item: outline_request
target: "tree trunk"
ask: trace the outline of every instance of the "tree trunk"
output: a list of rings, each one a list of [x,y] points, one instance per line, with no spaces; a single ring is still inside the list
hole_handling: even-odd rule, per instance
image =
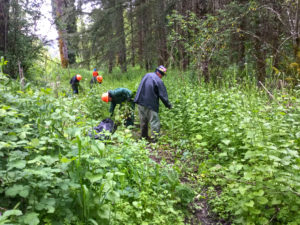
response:
[[[141,68],[145,67],[144,66],[144,51],[145,29],[144,31],[145,27],[144,9],[146,2],[145,4],[145,0],[138,0],[140,1],[136,1],[137,3],[137,7],[136,5],[137,11],[137,23],[138,47],[138,60]]]
[[[207,83],[209,83],[210,79],[209,68],[209,63],[208,56],[204,56],[206,57],[203,60],[202,58],[201,66],[202,74],[204,78],[204,81]]]
[[[181,70],[186,70],[189,64],[189,54],[187,54],[187,52],[182,41],[181,41],[177,43],[178,55],[178,64]],[[188,11],[193,11],[194,6],[195,2],[189,0],[185,0],[178,3],[177,9],[181,15],[186,16],[188,15]],[[176,28],[181,35],[187,37],[188,33],[187,35],[179,26],[178,28]]]
[[[299,66],[300,64],[300,38],[298,38],[300,37],[296,38],[294,46],[294,52],[296,64],[297,62]]]
[[[266,69],[265,56],[264,51],[262,47],[263,47],[261,41],[257,39],[255,39],[254,47],[255,49],[256,64],[257,72],[257,80],[263,83],[265,82],[266,73]],[[256,35],[259,35],[257,32]]]
[[[156,41],[158,42],[158,64],[161,65],[166,65],[168,59],[167,48],[167,43],[166,36],[167,38],[166,31],[166,4],[165,0],[161,0],[156,2],[156,9],[155,11],[156,15],[155,17],[157,26],[156,31],[157,37]]]
[[[7,47],[7,40],[8,30],[9,12],[9,0],[0,0],[0,56],[4,56],[6,55]]]
[[[134,36],[134,30],[133,26],[134,28],[133,22],[134,24],[133,17],[133,0],[130,0],[130,9],[129,16],[130,26],[131,42],[131,61],[132,67],[135,67],[135,53]]]
[[[153,66],[153,64],[152,57],[156,57],[157,55],[154,54],[153,49],[154,49],[153,42],[153,35],[154,31],[153,30],[153,26],[152,21],[153,23],[152,13],[153,13],[151,9],[153,8],[152,2],[149,0],[147,0],[142,10],[143,10],[144,24],[143,23],[144,39],[144,49],[143,54],[144,52],[143,59],[144,57],[145,66],[146,70],[150,70]]]
[[[66,33],[61,30],[58,31],[59,45],[59,49],[61,61],[61,64],[63,68],[67,68],[68,66],[68,58],[67,43],[65,39],[65,35],[63,34]]]
[[[68,50],[66,38],[66,33],[67,35],[66,29],[63,28],[65,24],[62,18],[63,14],[63,0],[54,0],[53,9],[55,13],[56,17],[56,25],[58,32],[58,39],[60,56],[61,60],[61,64],[63,68],[67,68],[69,63],[68,54]]]
[[[117,0],[115,3],[116,10],[116,14],[115,18],[116,22],[116,35],[118,39],[118,56],[121,69],[122,72],[126,72],[127,70],[126,54],[126,50],[125,35],[124,26],[123,9],[122,0]]]
[[[67,36],[68,56],[69,62],[70,64],[74,64],[76,61],[76,54],[78,46],[78,40],[75,36],[77,35],[75,35],[77,31],[77,23],[76,25],[77,18],[77,14],[75,4],[75,0],[65,0],[65,8],[69,9],[67,11],[66,19],[67,27],[66,32],[67,30]]]
[[[299,66],[300,64],[300,44],[299,27],[299,20],[300,12],[299,14],[300,6],[300,0],[298,0],[297,3],[296,13],[295,20],[295,33],[296,37],[294,43],[294,52],[295,60],[298,64]]]

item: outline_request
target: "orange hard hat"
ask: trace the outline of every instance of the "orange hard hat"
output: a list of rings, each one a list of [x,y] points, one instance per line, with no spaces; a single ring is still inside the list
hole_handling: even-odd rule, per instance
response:
[[[78,74],[77,73],[76,78],[79,82],[82,78],[82,76]]]
[[[108,103],[109,101],[109,96],[108,92],[104,93],[103,93],[101,98],[102,98],[103,101]]]
[[[101,76],[97,76],[97,81],[100,83],[102,83],[103,79],[103,77]]]

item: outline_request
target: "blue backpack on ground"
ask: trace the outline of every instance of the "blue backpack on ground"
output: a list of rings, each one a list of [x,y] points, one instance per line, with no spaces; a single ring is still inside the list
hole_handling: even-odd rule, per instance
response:
[[[114,123],[114,121],[109,118],[106,118],[101,121],[99,125],[93,128],[96,132],[98,134],[94,135],[93,136],[93,132],[89,132],[89,136],[95,139],[103,140],[108,139],[110,135],[107,134],[108,131],[111,134],[115,131],[116,127]]]

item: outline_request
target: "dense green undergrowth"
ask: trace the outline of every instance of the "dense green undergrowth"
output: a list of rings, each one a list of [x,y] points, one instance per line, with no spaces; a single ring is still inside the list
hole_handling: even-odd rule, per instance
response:
[[[90,139],[87,134],[99,121],[108,116],[108,104],[101,102],[101,93],[121,86],[135,91],[145,71],[134,69],[125,74],[116,73],[112,75],[103,74],[104,83],[90,89],[89,82],[90,76],[88,71],[71,71],[83,75],[79,96],[72,96],[69,84],[70,73],[64,71],[59,78],[44,83],[44,88],[26,87],[22,92],[16,83],[2,79],[0,87],[1,96],[0,115],[1,130],[0,137],[0,211],[3,215],[0,219],[0,224],[182,224],[189,213],[185,209],[196,191],[198,198],[205,198],[215,216],[234,224],[300,224],[300,179],[299,175],[300,121],[300,102],[296,92],[287,94],[287,89],[274,94],[275,100],[270,100],[264,89],[258,89],[251,81],[241,84],[234,79],[227,83],[220,83],[218,88],[210,85],[194,83],[193,73],[181,74],[175,71],[169,72],[164,79],[173,107],[170,111],[161,105],[160,112],[163,133],[158,144],[160,151],[168,150],[173,153],[174,164],[167,166],[162,160],[160,166],[149,159],[149,151],[145,142],[137,141],[133,138],[133,130],[120,126],[107,142],[101,142]],[[179,177],[184,177],[192,184],[194,191],[179,182]]]
[[[183,224],[184,216],[182,209],[187,204],[186,199],[187,195],[193,196],[192,190],[180,183],[178,174],[172,168],[163,168],[152,161],[149,157],[145,141],[136,142],[132,137],[131,131],[120,126],[117,132],[113,134],[109,140],[102,142],[91,139],[87,134],[107,113],[108,106],[100,102],[97,88],[93,92],[86,89],[86,93],[78,96],[67,96],[66,92],[54,91],[48,88],[43,88],[39,90],[29,86],[21,91],[17,83],[13,82],[2,76],[0,87],[1,96],[0,111],[0,122],[1,126],[0,137],[0,213],[0,224],[150,224]]]
[[[208,195],[211,210],[227,221],[231,221],[235,224],[300,224],[300,162],[299,158],[300,142],[300,99],[291,95],[277,94],[275,100],[270,101],[265,95],[264,91],[255,88],[247,90],[237,84],[225,89],[218,89],[205,86],[201,87],[188,84],[183,88],[170,84],[168,88],[172,90],[171,97],[174,103],[174,111],[163,111],[161,119],[170,139],[164,141],[171,144],[175,150],[182,174],[189,176],[200,193],[205,190]]]

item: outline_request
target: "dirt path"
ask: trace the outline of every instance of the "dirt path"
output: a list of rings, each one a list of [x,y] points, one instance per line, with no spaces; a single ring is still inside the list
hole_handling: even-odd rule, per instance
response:
[[[196,225],[228,225],[231,223],[219,220],[216,216],[211,213],[208,204],[208,200],[205,188],[200,192],[189,205],[189,209],[191,216],[189,219],[188,215],[185,220],[185,224]],[[150,154],[150,158],[160,165],[162,160],[166,161],[169,164],[173,165],[175,161],[174,156],[174,150],[170,149],[162,149],[159,144],[148,144],[146,149],[149,149]],[[187,177],[181,177],[180,179],[182,183],[189,184],[192,186],[192,184]]]

